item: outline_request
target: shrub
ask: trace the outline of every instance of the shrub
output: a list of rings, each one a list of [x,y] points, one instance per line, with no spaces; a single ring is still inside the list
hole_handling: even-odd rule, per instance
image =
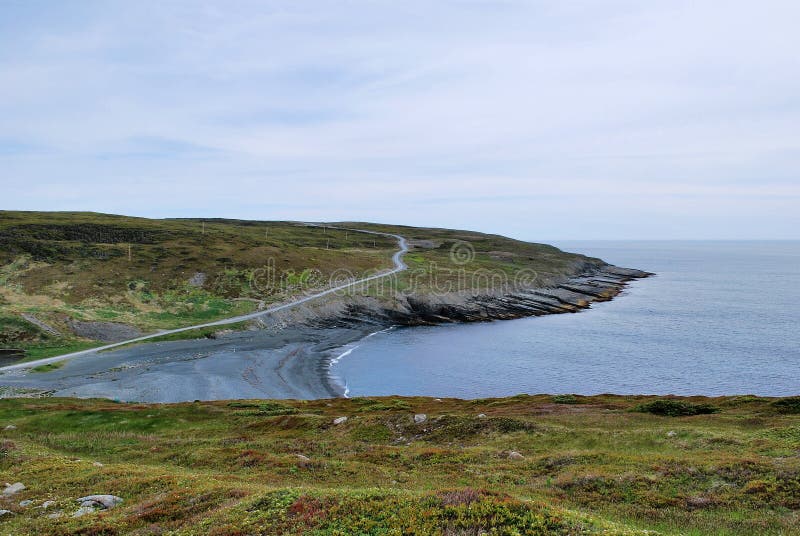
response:
[[[361,406],[357,411],[361,412],[376,411],[384,411],[407,410],[411,409],[411,405],[406,401],[398,399],[394,399],[376,400],[364,398],[355,398],[350,400],[351,402],[360,406]]]
[[[4,315],[0,317],[0,345],[14,344],[20,342],[35,342],[46,339],[49,337],[38,327],[20,318]]]
[[[777,409],[779,413],[790,414],[800,414],[800,396],[795,396],[793,397],[789,397],[778,399],[770,404]]]
[[[562,394],[560,395],[556,395],[552,397],[552,402],[559,404],[579,404],[580,400],[574,395],[570,394]]]
[[[374,425],[360,426],[351,431],[351,437],[355,440],[369,442],[383,442],[389,440],[392,435],[391,431],[386,425]]]
[[[254,415],[270,417],[274,416],[291,415],[298,413],[297,409],[291,406],[275,402],[268,401],[268,402],[259,403],[233,402],[229,403],[228,406],[234,408],[251,410],[244,415]]]
[[[662,416],[675,417],[717,413],[719,409],[707,404],[694,404],[687,402],[665,399],[661,399],[645,403],[634,408],[634,411]]]
[[[438,492],[437,494],[441,499],[443,506],[454,506],[469,505],[473,503],[479,502],[491,494],[483,490],[477,490],[470,488],[458,489],[460,490],[442,491]]]

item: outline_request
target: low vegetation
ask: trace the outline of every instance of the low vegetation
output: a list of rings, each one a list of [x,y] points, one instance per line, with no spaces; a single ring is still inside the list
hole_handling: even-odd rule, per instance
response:
[[[60,362],[48,363],[44,364],[33,367],[31,371],[35,373],[40,372],[47,372],[51,371],[56,370],[64,366],[64,361],[58,361]]]
[[[338,270],[346,270],[356,276],[391,267],[390,259],[397,246],[392,238],[356,233],[340,233],[290,222],[259,222],[232,220],[156,220],[90,213],[48,213],[0,211],[0,347],[24,348],[31,360],[101,344],[77,335],[70,322],[116,323],[132,326],[146,332],[197,324],[250,312],[260,306],[281,301],[311,287],[327,285],[328,278]],[[45,330],[21,315],[26,314],[52,329]]]
[[[169,405],[125,404],[102,400],[48,399],[0,399],[0,480],[24,483],[26,489],[0,499],[0,508],[12,511],[0,518],[0,532],[6,534],[337,535],[620,534],[772,535],[797,534],[800,505],[800,416],[790,411],[797,399],[769,399],[752,397],[684,398],[602,396],[586,397],[521,396],[470,401],[391,397],[304,401],[220,401]],[[125,500],[117,507],[75,518],[78,497],[100,493],[117,495]],[[683,416],[684,408],[716,408]],[[666,408],[665,417],[640,408]]]
[[[283,301],[314,288],[325,288],[348,277],[363,277],[392,267],[391,257],[398,247],[394,238],[346,230],[350,227],[400,234],[410,239],[411,250],[406,256],[409,271],[359,290],[377,297],[392,296],[397,290],[419,293],[495,289],[514,283],[521,273],[525,283],[545,283],[562,274],[574,272],[591,259],[561,251],[553,247],[473,232],[357,223],[332,224],[338,227],[312,227],[293,222],[181,219],[158,220],[90,213],[0,211],[0,347],[24,349],[31,360],[103,344],[75,328],[75,322],[90,323],[92,333],[103,332],[103,324],[131,326],[144,333],[204,323],[245,313]],[[196,333],[184,333],[177,337],[191,337]]]
[[[689,416],[716,413],[719,409],[708,404],[694,404],[685,401],[670,399],[660,399],[651,401],[636,407],[635,411],[657,415],[670,417]]]

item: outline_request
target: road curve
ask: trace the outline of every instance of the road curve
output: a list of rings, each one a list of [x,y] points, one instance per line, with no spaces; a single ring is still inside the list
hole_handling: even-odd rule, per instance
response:
[[[309,223],[303,225],[318,227],[325,227],[391,237],[398,241],[399,250],[392,257],[394,268],[388,271],[333,287],[317,293],[299,298],[291,302],[267,308],[263,310],[211,322],[163,331],[90,349],[22,363],[0,367],[0,372],[30,368],[46,364],[53,363],[76,357],[83,356],[133,343],[144,341],[163,336],[208,327],[221,326],[254,319],[272,313],[286,309],[361,284],[386,277],[405,270],[407,267],[401,258],[408,250],[407,242],[404,237],[390,233]]]

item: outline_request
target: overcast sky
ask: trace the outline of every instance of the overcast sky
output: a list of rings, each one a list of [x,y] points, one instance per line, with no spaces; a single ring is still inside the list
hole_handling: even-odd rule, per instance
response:
[[[522,1],[506,0],[177,2],[0,0],[0,209],[87,210],[154,217],[187,216],[306,220],[362,220],[477,229],[528,239],[800,238],[800,1]]]

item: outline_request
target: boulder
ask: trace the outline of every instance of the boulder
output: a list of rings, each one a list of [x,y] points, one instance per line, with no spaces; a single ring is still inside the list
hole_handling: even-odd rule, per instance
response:
[[[425,414],[415,414],[413,419],[414,419],[415,424],[419,424],[424,423],[427,419],[427,415]]]
[[[105,509],[110,509],[123,502],[122,498],[113,495],[103,494],[91,495],[77,499],[77,502],[81,503],[81,507],[91,507],[92,505]]]
[[[9,510],[3,509],[1,510],[0,511],[0,517],[2,517],[8,515],[13,514],[13,512]]]
[[[74,513],[72,517],[78,518],[88,514],[94,513],[96,508],[86,506],[82,506]],[[55,516],[60,517],[59,515],[55,514],[51,514],[47,517]]]
[[[11,424],[9,424],[3,429],[8,431],[15,430],[18,428],[15,425]]]
[[[509,451],[507,455],[508,459],[513,460],[523,460],[524,456],[518,452],[516,451]]]
[[[205,273],[201,272],[195,272],[188,282],[189,286],[198,287],[202,287],[206,281],[207,277]]]
[[[482,419],[487,417],[486,414],[485,414],[482,413],[477,415],[478,418]]]
[[[3,491],[3,496],[11,496],[27,488],[25,485],[19,482],[12,484],[6,484],[5,488]]]
[[[34,503],[33,502],[32,500],[24,500],[19,503],[20,508],[21,507],[27,507]]]
[[[340,417],[339,417],[333,420],[333,424],[335,425],[339,425],[345,423],[348,419],[348,417],[344,416]]]

